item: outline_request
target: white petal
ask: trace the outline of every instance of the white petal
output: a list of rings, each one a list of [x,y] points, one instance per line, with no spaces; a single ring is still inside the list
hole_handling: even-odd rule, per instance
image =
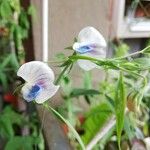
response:
[[[19,69],[17,73],[17,75],[21,77],[27,82],[34,83],[38,80],[43,79],[47,79],[52,82],[54,81],[54,74],[51,68],[49,67],[48,66],[48,65],[42,62],[38,61],[32,61],[27,63],[26,63],[22,65]]]
[[[51,98],[51,97],[55,95],[55,94],[59,88],[59,86],[55,86],[54,84],[50,83],[48,87],[43,90],[35,99],[36,102],[40,104]]]
[[[32,88],[32,85],[27,83],[22,87],[21,91],[22,95],[25,100],[29,102],[35,100],[33,99],[28,97],[29,94]]]
[[[106,46],[107,46],[106,42],[104,38],[100,33],[100,32],[95,29],[96,28],[91,27],[87,27],[83,29],[82,29],[79,34],[77,40],[76,44],[75,42],[72,48],[78,52],[79,50],[80,55],[87,56],[94,58],[100,59],[101,58],[105,58],[106,56]],[[78,60],[78,63],[80,67],[87,71],[88,71],[96,67],[97,65],[92,62],[88,60]],[[83,54],[80,53],[80,47],[84,46],[88,46],[90,45],[94,45],[93,48],[93,50],[89,51],[88,51]]]
[[[94,63],[88,60],[80,60],[82,59],[78,60],[77,62],[80,67],[86,71],[89,71],[97,67],[98,66]],[[94,53],[88,52],[90,53],[81,54],[81,56],[86,56],[98,59],[105,58],[106,56],[106,52],[103,48],[101,51],[99,49],[98,53]]]
[[[100,34],[101,33],[94,28],[92,27],[86,27],[82,29],[79,33],[77,41],[80,43],[84,42],[85,43],[90,43],[88,44],[92,43],[96,43],[102,46],[102,47],[106,47],[106,45],[107,45],[105,40],[104,37]]]
[[[31,93],[31,90],[34,85],[32,85],[28,83],[27,83],[23,86],[21,91],[24,99],[28,102],[35,100],[37,103],[42,103],[51,98],[57,91],[59,87],[60,86],[55,86],[53,83],[49,82],[48,82],[46,86],[47,87],[42,87],[35,97],[33,98],[34,97],[29,97],[29,93]]]
[[[96,66],[97,65],[92,62],[88,60],[78,60],[77,62],[80,67],[86,71],[89,71],[95,68]]]

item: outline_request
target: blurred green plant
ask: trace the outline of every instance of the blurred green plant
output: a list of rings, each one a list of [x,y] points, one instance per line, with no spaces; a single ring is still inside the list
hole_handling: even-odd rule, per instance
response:
[[[12,107],[8,106],[4,108],[0,115],[0,137],[1,141],[3,139],[5,142],[6,143],[4,147],[5,150],[9,150],[26,149],[32,150],[35,148],[39,148],[40,150],[44,150],[44,148],[43,138],[39,132],[40,132],[37,118],[38,117],[34,114],[33,113],[30,119],[33,121],[27,120],[27,117],[26,117],[12,109]],[[21,131],[23,127],[28,127],[29,131],[31,132],[30,135],[24,135],[24,136],[20,133],[23,131]]]
[[[17,59],[18,57],[19,62],[21,62],[25,55],[23,43],[23,40],[28,37],[28,32],[30,27],[29,18],[30,15],[34,15],[34,7],[30,5],[26,11],[21,5],[21,1],[19,0],[1,0],[0,3],[0,27],[1,35],[0,33],[2,39],[4,38],[8,40],[10,44],[10,48],[9,52],[12,52],[17,54]]]
[[[67,80],[66,85],[61,84],[63,91],[65,89],[69,90],[67,96],[63,93],[63,98],[69,97],[70,98],[77,98],[82,96],[89,106],[89,110],[83,113],[85,120],[82,124],[78,124],[78,121],[76,121],[74,126],[78,128],[82,131],[81,137],[88,149],[90,144],[95,142],[94,148],[95,150],[99,148],[105,149],[105,146],[109,143],[111,146],[111,142],[116,145],[118,141],[119,149],[122,149],[123,145],[122,143],[127,141],[126,146],[131,147],[133,140],[141,137],[144,142],[144,134],[149,137],[149,124],[149,113],[148,109],[149,105],[149,90],[150,92],[149,83],[149,76],[150,60],[148,56],[150,47],[148,44],[143,50],[132,53],[129,54],[129,46],[122,41],[118,45],[114,46],[115,50],[114,58],[100,59],[84,56],[79,55],[74,53],[66,58],[61,63],[60,67],[64,68],[62,72],[64,72],[58,77],[61,78],[64,73]],[[83,88],[76,88],[72,87],[72,80],[68,82],[68,74],[70,71],[70,65],[75,63],[78,59],[89,60],[101,67],[105,71],[105,76],[104,80],[99,82],[99,89],[96,91],[92,84],[92,78],[89,72],[84,73]],[[65,102],[64,106],[71,108],[72,116],[76,117],[76,113],[72,111],[74,106],[73,99],[69,105]],[[112,127],[109,121],[115,116],[117,118],[113,120]],[[102,137],[97,140],[97,135],[103,135]],[[107,129],[108,125],[110,130],[109,132]],[[142,114],[146,117],[141,118]],[[102,132],[105,131],[105,137]],[[72,47],[67,48],[72,50]],[[142,56],[139,58],[136,56]],[[98,103],[94,103],[95,100]],[[115,123],[116,125],[116,131],[115,128]],[[70,86],[65,86],[68,84]]]

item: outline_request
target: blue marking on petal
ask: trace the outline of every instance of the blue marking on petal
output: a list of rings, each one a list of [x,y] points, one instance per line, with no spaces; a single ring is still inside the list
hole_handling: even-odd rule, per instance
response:
[[[27,94],[28,100],[27,101],[29,102],[35,100],[35,99],[40,92],[41,91],[41,87],[40,86],[36,84],[37,85],[32,86],[32,87],[28,95]]]
[[[82,54],[89,52],[90,52],[96,47],[93,45],[84,45],[86,46],[82,46],[77,49],[77,53],[78,52]]]

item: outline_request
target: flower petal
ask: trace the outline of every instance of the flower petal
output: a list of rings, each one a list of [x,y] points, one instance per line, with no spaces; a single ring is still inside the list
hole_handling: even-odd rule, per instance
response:
[[[49,84],[46,89],[45,87],[44,90],[39,93],[35,99],[36,102],[40,104],[44,102],[50,98],[55,95],[55,94],[59,88],[60,87],[53,84],[54,83],[49,83]]]
[[[100,34],[101,33],[94,28],[92,27],[86,27],[82,29],[79,33],[77,41],[80,43],[84,42],[82,43],[87,43],[91,44],[94,43],[100,45],[102,47],[106,47],[106,45],[107,45],[105,40],[104,37]]]
[[[103,48],[102,50],[96,50],[83,54],[80,55],[82,56],[86,56],[98,59],[105,58],[106,56],[106,52]],[[80,67],[86,71],[92,70],[93,69],[97,67],[98,66],[94,63],[88,60],[78,60],[77,62]]]
[[[97,65],[92,62],[88,60],[78,60],[77,62],[80,67],[86,71],[89,71],[95,68],[96,66]]]
[[[23,98],[28,102],[35,100],[36,97],[39,93],[41,91],[39,87],[39,90],[35,91],[33,91],[35,85],[33,85],[26,83],[22,88],[21,93],[22,91]]]
[[[46,65],[45,63],[38,61],[32,61],[27,63],[26,63],[22,65],[19,69],[17,73],[17,75],[21,77],[27,82],[29,82],[33,84],[39,80],[46,79],[52,82],[54,81],[54,74],[51,68]]]
[[[34,100],[38,103],[42,103],[51,98],[57,91],[59,87],[60,86],[55,86],[53,83],[49,82],[48,82],[46,86],[45,88],[44,86],[44,88],[37,84],[38,85],[32,85],[28,83],[26,83],[22,88],[22,92],[21,90],[24,99],[28,102],[34,101]]]
[[[82,29],[79,34],[77,40],[78,41],[74,43],[73,48],[76,52],[80,53],[80,55],[87,56],[94,58],[100,59],[101,58],[105,58],[106,56],[106,42],[104,38],[95,28],[91,27],[87,27],[83,29]],[[96,67],[97,65],[92,62],[88,60],[78,60],[78,63],[80,67],[87,71],[88,71]]]

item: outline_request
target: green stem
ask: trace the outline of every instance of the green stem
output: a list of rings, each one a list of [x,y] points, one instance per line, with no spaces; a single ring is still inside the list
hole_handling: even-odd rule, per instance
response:
[[[66,66],[65,67],[60,74],[56,80],[55,82],[56,86],[60,81],[62,77],[68,68],[69,68],[70,64],[69,64]]]
[[[47,110],[51,111],[59,118],[65,123],[66,123],[66,124],[70,129],[73,133],[75,137],[78,141],[82,149],[83,150],[85,150],[85,148],[84,144],[81,139],[79,135],[72,125],[70,124],[68,120],[67,120],[60,114],[54,109],[46,103],[43,103],[43,105],[46,109],[47,107]]]
[[[74,60],[80,59],[94,61],[103,61],[101,62],[105,61],[102,59],[98,59],[91,57],[78,55],[73,55],[75,56],[69,56],[69,59]]]
[[[150,46],[147,46],[147,47],[140,51],[135,52],[130,54],[126,56],[119,57],[111,59],[112,60],[116,60],[123,59],[134,56],[134,55],[141,54],[146,50],[150,48]]]
[[[142,75],[132,71],[127,70],[121,67],[118,67],[119,69],[125,72],[127,72],[131,74],[132,75],[133,74],[142,78],[144,82],[144,86],[143,86],[144,88],[147,84],[147,79],[143,76]]]

